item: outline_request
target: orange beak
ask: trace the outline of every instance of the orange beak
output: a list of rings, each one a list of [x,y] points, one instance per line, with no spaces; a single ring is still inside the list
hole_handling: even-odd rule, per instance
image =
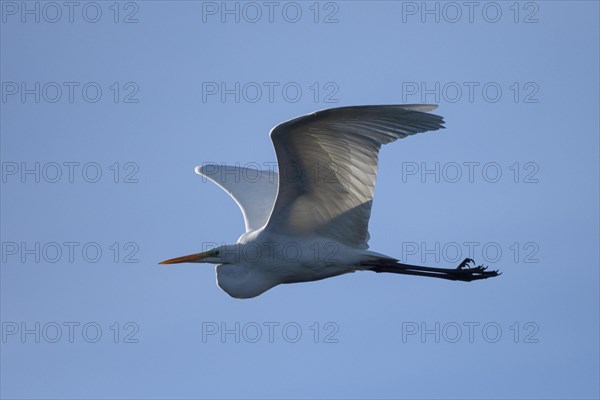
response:
[[[161,262],[158,264],[173,264],[191,262],[197,262],[207,257],[208,256],[208,252],[204,252],[202,253],[198,253],[184,256],[167,260]]]

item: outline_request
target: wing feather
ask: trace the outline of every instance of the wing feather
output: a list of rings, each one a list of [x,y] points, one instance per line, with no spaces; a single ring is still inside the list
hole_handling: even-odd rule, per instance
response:
[[[265,225],[273,207],[277,192],[278,182],[278,178],[277,173],[271,170],[260,170],[235,166],[211,164],[204,164],[195,168],[196,173],[209,179],[220,187],[233,198],[240,208],[244,217],[246,232],[257,230]]]
[[[307,236],[317,234],[357,248],[367,248],[369,220],[377,173],[378,155],[381,145],[418,133],[443,128],[443,117],[427,113],[438,106],[425,105],[396,105],[344,107],[325,110],[299,117],[278,125],[272,129],[270,134],[277,155],[279,172],[279,185],[277,197],[266,228],[281,233],[293,236]]]

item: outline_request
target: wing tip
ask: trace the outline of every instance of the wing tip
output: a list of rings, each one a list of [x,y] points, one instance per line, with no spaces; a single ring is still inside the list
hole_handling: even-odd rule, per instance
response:
[[[194,172],[199,175],[204,176],[206,176],[203,170],[203,168],[207,165],[205,164],[201,165],[199,165],[194,168]]]
[[[199,175],[210,179],[213,180],[215,175],[217,175],[219,172],[220,165],[212,163],[206,163],[197,166],[194,168],[194,172]]]

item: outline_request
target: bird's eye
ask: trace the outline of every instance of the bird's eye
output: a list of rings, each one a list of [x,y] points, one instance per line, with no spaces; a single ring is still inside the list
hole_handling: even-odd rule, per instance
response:
[[[215,255],[217,255],[217,257],[220,253],[221,252],[217,250],[216,252],[215,250]]]

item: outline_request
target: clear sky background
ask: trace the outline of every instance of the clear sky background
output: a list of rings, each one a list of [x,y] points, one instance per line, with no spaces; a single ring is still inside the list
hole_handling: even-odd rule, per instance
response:
[[[1,46],[1,243],[1,397],[10,398],[599,398],[599,7],[596,1],[475,2],[472,9],[462,3],[370,1],[255,3],[180,1],[78,2],[70,8],[60,3],[2,1]],[[370,226],[372,249],[418,264],[453,268],[467,255],[504,273],[499,278],[467,283],[363,272],[312,283],[280,286],[253,300],[233,300],[215,285],[214,267],[201,264],[158,266],[160,260],[203,250],[212,243],[234,242],[243,231],[243,219],[235,204],[217,187],[194,174],[194,166],[209,162],[267,167],[276,160],[267,131],[277,123],[314,110],[345,105],[437,102],[448,129],[414,136],[384,147]]]

